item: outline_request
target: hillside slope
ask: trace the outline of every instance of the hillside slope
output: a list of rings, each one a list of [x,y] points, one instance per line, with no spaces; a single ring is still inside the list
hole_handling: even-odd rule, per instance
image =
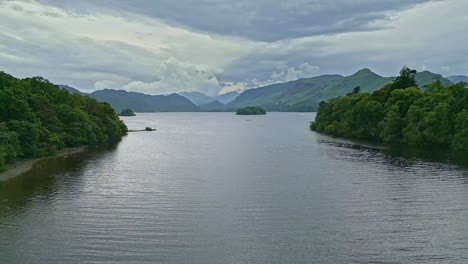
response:
[[[75,88],[67,85],[58,85],[58,87],[59,87],[66,90],[71,93],[73,94],[86,95],[87,95],[86,93],[82,92]]]
[[[454,76],[450,76],[445,78],[451,81],[451,82],[455,84],[461,82],[467,82],[468,84],[468,76],[461,75],[458,75]]]
[[[240,94],[239,92],[236,92],[232,91],[234,92],[229,92],[218,96],[214,98],[216,100],[223,104],[227,104],[231,102],[237,98]]]
[[[354,88],[359,87],[362,92],[372,92],[381,88],[392,81],[395,77],[384,77],[377,74],[368,69],[362,69],[352,75],[344,77],[340,75],[325,75],[283,83],[247,90],[226,106],[232,108],[237,108],[249,106],[259,106],[269,111],[315,111],[321,101],[327,101],[336,97],[345,95],[351,92]],[[440,80],[443,86],[447,86],[453,83],[439,75],[426,71],[416,74],[416,80],[421,88],[438,80]]]
[[[195,92],[183,92],[177,93],[180,95],[188,99],[189,100],[194,104],[198,106],[201,105],[207,104],[215,100],[211,97],[203,93],[194,91]]]
[[[134,92],[129,92],[122,90],[103,89],[92,93],[89,96],[103,102],[108,102],[117,111],[129,108],[136,112],[187,112],[198,111],[197,106],[193,104],[190,100],[178,94],[162,95],[150,95]]]

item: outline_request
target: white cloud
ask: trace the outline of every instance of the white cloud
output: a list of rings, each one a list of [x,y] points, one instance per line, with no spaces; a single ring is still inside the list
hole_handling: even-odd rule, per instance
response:
[[[296,68],[294,67],[285,68],[288,67],[284,65],[279,69],[282,71],[278,72],[274,72],[271,76],[271,82],[284,82],[296,80],[300,78],[304,78],[311,77],[316,74],[320,71],[320,67],[318,66],[313,66],[308,63],[303,64]]]
[[[87,10],[58,8],[33,0],[23,1],[19,0],[5,1],[0,0],[0,57],[2,70],[20,77],[41,75],[57,83],[68,84],[87,91],[104,88],[124,88],[153,94],[183,91],[202,91],[211,95],[258,86],[308,77],[324,73],[348,74],[366,66],[384,75],[394,75],[404,65],[438,72],[444,70],[443,66],[449,66],[450,73],[468,74],[468,63],[464,54],[468,54],[467,16],[468,0],[432,1],[398,12],[389,7],[381,8],[376,18],[373,10],[368,10],[369,18],[360,9],[358,13],[370,24],[359,24],[377,30],[356,32],[346,30],[339,34],[328,33],[315,35],[293,34],[296,38],[282,38],[276,41],[256,41],[226,36],[218,30],[214,33],[195,30],[187,25],[183,26],[134,11],[115,10],[110,6]],[[286,1],[293,13],[302,10],[297,8],[311,1]],[[257,19],[272,18],[258,9],[249,22],[254,23]],[[325,5],[324,12],[331,8],[335,14],[341,5]],[[340,17],[334,24],[344,21],[351,24],[355,22]],[[340,3],[353,10],[354,6],[343,0]],[[279,28],[283,37],[290,28]],[[262,27],[269,25],[267,20],[262,20]],[[317,11],[311,4],[307,11]],[[310,20],[296,21],[307,25]],[[248,5],[256,1],[242,1]],[[320,1],[312,1],[320,7]],[[306,13],[302,14],[304,19],[308,17]],[[81,5],[76,1],[71,5]],[[229,10],[231,2],[226,2]],[[277,21],[285,21],[284,16]],[[293,15],[286,12],[285,16]]]
[[[210,93],[218,92],[221,88],[214,74],[221,72],[226,64],[240,56],[244,56],[251,48],[250,41],[225,37],[214,37],[207,34],[194,32],[172,26],[156,19],[129,13],[118,16],[109,13],[97,12],[90,14],[77,14],[33,1],[9,1],[0,3],[0,56],[4,59],[2,63],[6,70],[21,77],[31,75],[42,75],[54,82],[70,84],[84,90],[100,89],[106,87],[118,88],[117,86],[132,83],[128,86],[136,89],[136,83],[150,93],[166,92],[180,90],[201,90]]]
[[[220,95],[223,94],[230,92],[241,92],[245,90],[248,84],[244,82],[227,82],[221,84],[223,88],[222,89],[219,93]]]
[[[276,68],[278,70],[271,74],[269,79],[265,80],[259,80],[255,79],[250,83],[254,84],[254,87],[270,85],[271,84],[286,82],[293,81],[302,78],[307,78],[315,76],[320,71],[320,67],[311,65],[308,63],[304,63],[296,67],[291,67],[283,63],[279,63]]]
[[[451,71],[451,70],[450,66],[441,66],[440,69],[445,73],[450,73]]]
[[[107,89],[118,88],[122,86],[122,82],[120,82],[113,80],[100,80],[95,82],[94,87],[96,89]]]
[[[155,70],[156,75],[160,76],[160,80],[151,82],[133,81],[125,85],[124,88],[128,90],[152,94],[163,94],[187,91],[200,91],[208,95],[215,96],[222,89],[221,85],[215,76],[215,72],[211,70],[202,68],[196,65],[191,64],[179,61],[174,58],[170,58],[160,64]]]

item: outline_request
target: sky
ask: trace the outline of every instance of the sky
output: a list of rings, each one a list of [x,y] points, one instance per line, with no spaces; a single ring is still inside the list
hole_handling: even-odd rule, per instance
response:
[[[212,96],[219,94],[325,74],[349,75],[365,67],[385,76],[394,76],[405,65],[420,71],[427,70],[445,75],[468,75],[468,0],[283,0],[279,1],[265,0],[82,0],[0,0],[0,70],[18,77],[42,76],[57,84],[66,84],[87,92],[107,88],[141,92],[151,94],[166,94],[184,91],[199,91]]]

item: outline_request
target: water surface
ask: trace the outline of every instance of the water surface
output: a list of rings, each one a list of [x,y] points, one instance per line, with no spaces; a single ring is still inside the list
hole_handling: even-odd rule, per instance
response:
[[[156,113],[124,118],[130,129],[140,129],[148,126],[159,129],[155,132],[131,133],[115,148],[47,161],[30,173],[0,184],[0,263],[248,263],[468,263],[468,170],[439,156],[409,154],[404,151],[362,145],[317,134],[308,130],[308,122],[314,119],[314,114],[270,113],[265,116],[236,116],[232,113]]]

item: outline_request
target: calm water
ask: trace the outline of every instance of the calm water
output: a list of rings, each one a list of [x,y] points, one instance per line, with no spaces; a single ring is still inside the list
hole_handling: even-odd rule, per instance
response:
[[[231,113],[161,113],[141,115],[124,119],[130,128],[137,129],[149,126],[157,128],[157,132],[131,133],[116,148],[46,161],[33,172],[0,184],[0,263],[214,263],[468,263],[468,169],[426,153],[422,155],[362,146],[316,134],[308,130],[308,122],[314,119],[314,114],[270,113],[266,116],[239,117]]]

